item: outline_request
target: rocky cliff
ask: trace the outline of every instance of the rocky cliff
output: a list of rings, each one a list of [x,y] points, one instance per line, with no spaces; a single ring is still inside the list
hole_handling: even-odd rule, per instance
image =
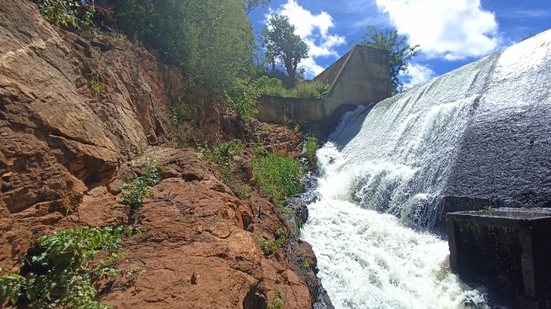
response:
[[[287,308],[306,308],[311,306],[318,288],[312,271],[300,270],[299,263],[289,258],[287,251],[293,247],[293,257],[316,259],[307,243],[292,241],[272,255],[266,257],[258,245],[258,239],[273,238],[277,229],[285,225],[274,205],[255,193],[249,200],[241,200],[222,182],[214,166],[193,150],[170,148],[167,143],[171,135],[169,113],[171,106],[185,102],[185,84],[178,69],[161,64],[152,53],[115,33],[77,34],[59,29],[44,21],[33,3],[20,0],[4,0],[0,8],[0,266],[3,272],[16,271],[38,235],[64,228],[83,225],[102,226],[128,223],[129,208],[120,203],[120,185],[144,157],[153,157],[163,165],[163,181],[153,188],[154,197],[147,200],[140,210],[137,226],[142,232],[128,241],[124,250],[128,257],[118,265],[122,275],[103,284],[101,288],[102,302],[121,308],[133,307],[192,308],[264,308],[276,291],[281,292]],[[230,127],[216,109],[199,108],[184,129],[196,138],[217,141],[229,133],[221,129]],[[274,142],[287,151],[296,151],[301,140],[297,133],[275,131]],[[132,273],[130,269],[140,269],[139,274]]]

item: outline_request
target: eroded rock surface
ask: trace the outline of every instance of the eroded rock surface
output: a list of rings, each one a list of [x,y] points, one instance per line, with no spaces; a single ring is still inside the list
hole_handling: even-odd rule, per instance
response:
[[[154,189],[154,197],[140,208],[137,227],[142,232],[130,240],[125,249],[128,255],[125,262],[120,265],[122,276],[116,279],[109,293],[102,298],[104,302],[120,308],[136,307],[205,308],[260,308],[267,303],[276,291],[281,291],[288,308],[306,308],[311,306],[311,298],[305,280],[292,270],[285,258],[285,250],[279,250],[271,256],[265,256],[258,244],[259,239],[273,239],[276,229],[284,225],[271,204],[259,197],[255,199],[255,208],[251,202],[237,199],[231,190],[218,180],[209,166],[200,156],[191,151],[161,148],[154,148],[145,155],[159,161],[164,168],[164,179]]]
[[[124,247],[127,257],[118,264],[121,275],[101,285],[101,300],[118,308],[263,308],[281,291],[286,308],[306,308],[312,306],[312,277],[313,272],[300,270],[301,254],[288,255],[287,250],[305,246],[293,240],[267,257],[260,248],[259,239],[274,239],[277,230],[286,225],[272,203],[254,193],[249,200],[241,200],[221,181],[216,168],[199,153],[163,146],[171,137],[169,111],[172,105],[183,103],[185,84],[178,69],[159,63],[153,54],[117,34],[77,34],[61,30],[45,22],[32,1],[4,0],[0,6],[0,261],[1,273],[16,271],[37,236],[65,228],[83,225],[100,226],[128,224],[130,207],[120,204],[121,184],[131,178],[145,157],[157,159],[163,167],[163,181],[153,188],[154,196],[138,210],[137,225],[142,233],[132,237]],[[216,109],[210,110],[200,107],[195,112],[195,117],[184,124],[177,133],[194,134],[193,138],[218,141],[225,136],[243,132]],[[269,126],[258,134],[267,150],[296,154],[300,151],[300,135],[286,129]],[[241,162],[245,173],[250,173],[250,152]]]

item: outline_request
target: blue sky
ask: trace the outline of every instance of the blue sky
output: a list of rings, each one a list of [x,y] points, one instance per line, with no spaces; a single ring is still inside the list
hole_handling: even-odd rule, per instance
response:
[[[413,60],[408,73],[401,78],[410,87],[445,73],[517,42],[527,35],[539,33],[551,28],[551,0],[374,0],[273,0],[269,6],[258,8],[250,14],[257,36],[259,36],[269,14],[276,12],[289,16],[291,23],[295,24],[298,33],[310,46],[310,58],[302,61],[302,66],[308,71],[307,76],[312,77],[346,53],[355,43],[359,42],[366,31],[368,25],[384,28],[391,27],[408,36],[411,44],[420,44],[420,53]]]

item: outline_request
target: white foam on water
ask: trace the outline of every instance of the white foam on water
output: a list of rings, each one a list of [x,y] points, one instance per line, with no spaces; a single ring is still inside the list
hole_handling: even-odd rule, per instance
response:
[[[360,207],[351,201],[351,197],[347,193],[353,179],[364,172],[371,164],[364,165],[359,169],[347,170],[344,158],[334,145],[329,143],[318,152],[318,159],[323,171],[319,181],[320,200],[309,206],[310,218],[303,230],[303,238],[313,246],[318,258],[319,276],[331,299],[336,308],[463,308],[468,304],[484,308],[485,300],[481,293],[464,285],[449,271],[447,242],[427,233],[420,233],[402,226],[396,217]],[[387,166],[379,168],[390,170],[396,175],[392,177],[410,177],[415,172],[402,166],[396,167]],[[422,193],[415,198],[426,198]]]
[[[366,110],[358,110],[356,114],[348,114],[332,136],[338,147],[328,142],[317,154],[321,172],[317,189],[319,200],[309,205],[309,219],[303,230],[303,238],[311,244],[318,258],[319,276],[336,308],[487,308],[482,293],[463,284],[449,271],[447,242],[427,232],[419,232],[406,227],[410,221],[431,228],[439,218],[438,201],[456,158],[466,129],[477,119],[482,118],[486,121],[505,121],[512,110],[516,113],[535,104],[551,105],[551,88],[546,73],[551,71],[551,31],[547,31],[507,49],[501,53],[484,58],[400,95],[380,102],[365,116]]]

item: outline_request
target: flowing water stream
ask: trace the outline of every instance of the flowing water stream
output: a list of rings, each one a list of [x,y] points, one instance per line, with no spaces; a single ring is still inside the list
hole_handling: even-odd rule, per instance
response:
[[[319,276],[336,308],[486,308],[485,294],[465,285],[449,270],[447,241],[428,232],[441,214],[440,201],[442,190],[453,173],[452,167],[458,156],[464,133],[476,118],[497,119],[532,104],[549,104],[549,85],[537,83],[538,70],[549,70],[551,55],[551,30],[533,38],[511,47],[500,53],[475,62],[401,95],[379,102],[369,113],[361,108],[346,115],[328,143],[317,152],[320,174],[316,190],[318,199],[308,206],[310,217],[302,232],[302,238],[311,244],[318,258]],[[543,93],[544,100],[537,101],[532,98]],[[408,226],[421,226],[428,229],[413,229]]]

